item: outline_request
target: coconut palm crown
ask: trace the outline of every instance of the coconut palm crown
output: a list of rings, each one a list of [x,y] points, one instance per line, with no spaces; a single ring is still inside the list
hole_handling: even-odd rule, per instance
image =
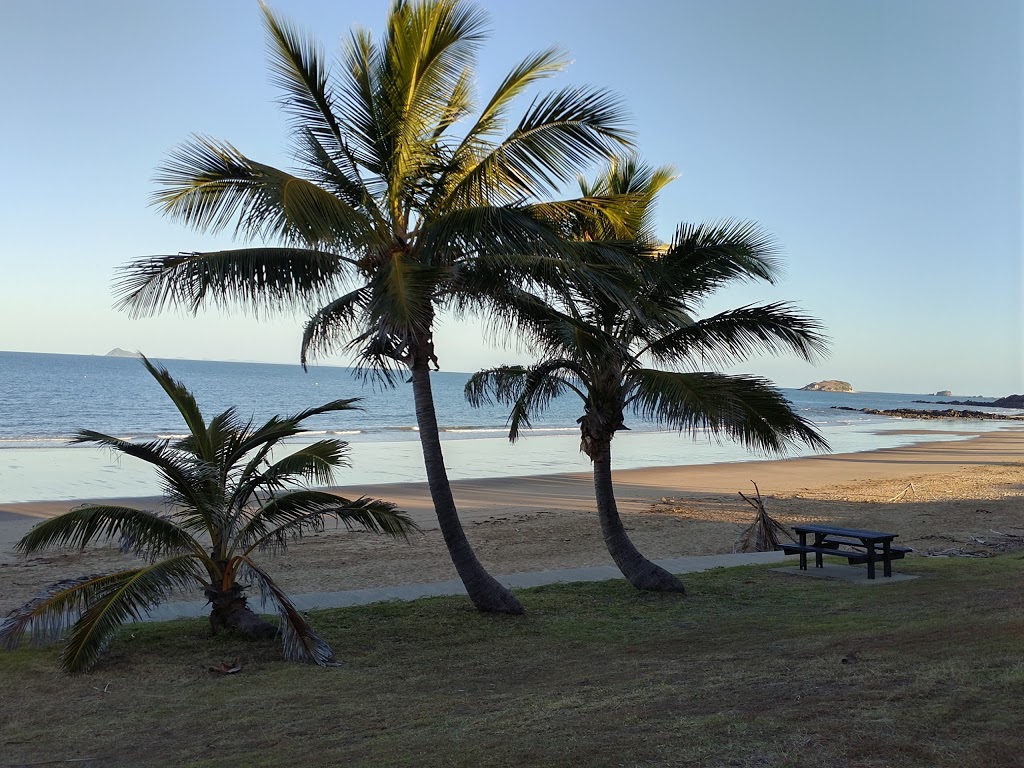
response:
[[[626,304],[604,294],[581,292],[558,302],[537,300],[532,307],[527,342],[540,358],[530,366],[503,366],[476,373],[466,385],[466,397],[475,405],[498,402],[511,406],[509,436],[513,442],[558,395],[571,394],[582,400],[581,449],[593,462],[597,509],[605,543],[617,565],[636,588],[684,592],[680,580],[644,557],[628,538],[615,504],[611,471],[611,445],[615,433],[626,428],[627,412],[689,434],[731,439],[766,454],[781,454],[799,442],[820,450],[828,445],[811,424],[792,411],[787,400],[768,380],[752,375],[729,375],[703,369],[708,366],[725,367],[759,353],[792,353],[811,361],[826,350],[819,323],[785,302],[745,306],[699,319],[695,313],[714,292],[734,282],[750,280],[775,281],[778,271],[777,249],[771,239],[755,224],[731,220],[679,227],[671,244],[662,247],[652,239],[650,221],[657,192],[672,179],[671,168],[650,169],[631,156],[612,162],[603,176],[592,184],[581,182],[585,194],[631,191],[637,225],[630,234],[636,247],[634,300]],[[571,226],[571,236],[595,240],[625,236],[606,221],[580,217]]]
[[[388,502],[367,498],[351,500],[303,485],[307,482],[329,484],[336,468],[346,463],[347,442],[321,439],[273,461],[272,450],[285,439],[305,433],[301,423],[313,415],[351,410],[356,400],[337,400],[284,418],[275,416],[259,426],[228,409],[206,423],[193,395],[165,369],[143,358],[143,364],[167,394],[188,426],[188,437],[137,444],[91,430],[80,430],[71,442],[94,444],[151,464],[160,476],[169,513],[105,504],[87,504],[37,525],[17,543],[17,549],[28,555],[49,547],[84,547],[96,542],[119,541],[122,551],[142,557],[148,564],[114,573],[85,576],[56,583],[45,594],[12,611],[0,626],[0,648],[16,648],[27,630],[35,643],[58,641],[70,626],[70,637],[61,654],[61,664],[69,673],[91,669],[116,629],[125,622],[138,620],[174,590],[202,589],[211,606],[211,630],[234,629],[251,638],[282,637],[285,658],[325,665],[334,660],[333,650],[314,630],[256,558],[260,552],[284,550],[290,540],[308,531],[320,531],[330,519],[350,528],[356,526],[397,537],[417,529],[407,516]],[[248,607],[245,582],[258,585],[263,602],[273,604],[280,616],[280,627],[268,623]]]
[[[164,213],[202,231],[217,232],[234,223],[235,234],[274,245],[144,258],[125,267],[116,290],[122,307],[139,316],[176,306],[194,312],[210,304],[264,311],[300,308],[312,311],[301,343],[301,360],[342,350],[352,355],[361,371],[393,386],[400,370],[409,372],[430,491],[446,545],[474,604],[483,610],[519,613],[523,607],[480,565],[462,529],[444,465],[429,373],[440,366],[433,333],[438,312],[480,313],[505,328],[516,324],[520,286],[545,284],[553,292],[572,286],[615,292],[604,265],[592,255],[580,259],[581,244],[566,243],[553,223],[582,215],[618,220],[621,205],[613,195],[557,200],[559,186],[630,140],[619,99],[591,87],[566,87],[536,98],[517,117],[517,96],[566,67],[566,55],[554,48],[530,55],[510,70],[487,101],[474,102],[474,58],[487,30],[481,9],[463,0],[395,0],[380,41],[358,28],[350,34],[333,69],[317,44],[263,6],[273,74],[291,123],[297,169],[291,173],[250,159],[229,143],[198,136],[177,149],[159,173],[155,205]],[[620,256],[610,247],[604,253],[612,263]]]

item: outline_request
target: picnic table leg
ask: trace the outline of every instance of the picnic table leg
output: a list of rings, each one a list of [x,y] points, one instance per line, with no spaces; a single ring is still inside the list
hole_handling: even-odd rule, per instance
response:
[[[814,546],[817,547],[821,547],[825,538],[824,534],[819,533],[815,533]],[[815,564],[817,568],[823,568],[823,557],[821,552],[815,552]]]
[[[891,556],[890,541],[887,540],[883,542],[883,572],[885,577],[892,577],[891,564]]]
[[[875,579],[875,557],[874,542],[866,542],[867,558],[867,567],[868,579]]]
[[[804,550],[799,553],[799,570],[807,570],[807,554]],[[802,531],[799,534],[800,540],[800,544],[802,547],[806,546],[806,532]]]

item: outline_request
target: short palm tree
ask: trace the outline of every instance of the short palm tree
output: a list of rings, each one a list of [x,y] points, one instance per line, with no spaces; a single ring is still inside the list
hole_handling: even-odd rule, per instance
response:
[[[198,137],[180,147],[159,174],[155,203],[164,213],[203,231],[219,231],[235,221],[236,233],[281,245],[147,258],[126,267],[118,289],[121,305],[135,315],[153,314],[172,304],[194,312],[211,303],[265,310],[316,306],[302,339],[302,360],[342,349],[354,354],[359,369],[392,386],[399,371],[409,371],[430,493],[447,548],[474,604],[482,610],[519,613],[522,605],[478,561],[461,526],[443,460],[429,373],[439,365],[433,335],[436,317],[442,311],[482,313],[505,325],[516,322],[518,286],[541,281],[553,286],[604,281],[602,267],[576,258],[551,224],[573,214],[616,216],[617,200],[597,197],[553,201],[559,184],[629,140],[618,99],[589,87],[569,87],[535,99],[516,122],[511,122],[516,96],[565,67],[565,56],[553,48],[530,56],[514,67],[480,109],[472,100],[473,64],[486,29],[482,10],[462,0],[395,0],[379,43],[363,30],[354,30],[332,72],[319,46],[264,7],[273,72],[292,120],[299,170],[293,174],[250,159],[228,143]]]
[[[777,270],[775,249],[770,239],[753,224],[732,221],[679,227],[674,241],[668,248],[655,246],[650,234],[650,214],[656,194],[672,177],[669,168],[652,170],[630,157],[612,163],[604,176],[591,186],[583,185],[585,195],[629,190],[634,207],[634,229],[629,233],[594,218],[579,218],[571,226],[571,235],[581,239],[632,238],[638,255],[632,276],[634,299],[624,303],[599,292],[578,294],[563,302],[535,301],[528,339],[541,358],[531,366],[504,366],[476,373],[466,385],[467,398],[475,405],[497,401],[511,406],[510,439],[515,441],[523,429],[558,396],[572,393],[582,400],[581,449],[593,462],[597,509],[604,540],[615,563],[636,588],[660,591],[684,591],[681,581],[643,556],[629,539],[617,510],[612,484],[612,440],[616,432],[625,428],[627,411],[679,431],[733,439],[768,454],[781,453],[798,441],[819,449],[828,445],[812,425],[793,412],[784,396],[762,377],[701,371],[706,364],[728,365],[755,353],[790,351],[809,361],[825,350],[819,324],[785,303],[746,306],[698,320],[694,313],[714,291],[732,282],[753,279],[773,281]]]
[[[86,505],[36,525],[16,546],[27,555],[52,546],[82,548],[94,542],[119,540],[122,550],[146,558],[147,565],[110,574],[92,575],[56,583],[47,593],[12,612],[0,626],[0,647],[14,648],[28,630],[36,642],[56,641],[71,626],[70,638],[61,655],[62,666],[69,672],[86,671],[94,665],[113,632],[126,621],[137,620],[175,589],[202,589],[211,606],[211,630],[234,629],[253,639],[282,636],[285,658],[325,665],[334,659],[330,646],[317,635],[274,580],[255,559],[260,551],[285,549],[289,540],[311,530],[322,530],[329,519],[393,536],[404,536],[416,526],[390,503],[367,498],[353,500],[302,486],[303,481],[330,483],[334,469],[346,462],[347,443],[336,440],[319,440],[273,462],[271,452],[282,440],[305,432],[300,423],[314,415],[352,409],[354,400],[339,400],[284,418],[274,416],[259,427],[230,409],[205,422],[192,394],[165,369],[143,358],[143,363],[173,402],[191,432],[184,440],[135,443],[90,430],[79,431],[72,442],[95,444],[154,465],[161,478],[170,514],[122,506]],[[254,582],[280,615],[280,627],[268,623],[248,607],[245,582]]]

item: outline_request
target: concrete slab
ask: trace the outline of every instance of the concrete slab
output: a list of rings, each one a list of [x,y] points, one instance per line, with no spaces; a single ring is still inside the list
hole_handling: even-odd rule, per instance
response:
[[[806,570],[801,570],[798,565],[771,569],[771,572],[776,573],[822,579],[831,579],[866,586],[879,586],[903,582],[920,578],[916,575],[904,574],[894,572],[890,578],[882,575],[881,567],[876,565],[876,578],[872,580],[867,578],[866,566],[857,566],[826,564],[821,568],[817,568],[810,562]]]

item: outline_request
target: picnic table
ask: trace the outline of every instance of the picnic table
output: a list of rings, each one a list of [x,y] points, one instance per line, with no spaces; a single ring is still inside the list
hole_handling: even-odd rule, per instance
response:
[[[807,570],[807,554],[814,553],[816,567],[823,568],[823,555],[844,557],[851,563],[867,563],[867,579],[875,579],[875,563],[882,561],[884,577],[892,577],[891,560],[903,558],[911,548],[896,546],[891,543],[899,534],[886,532],[847,528],[817,524],[791,526],[799,537],[799,544],[787,543],[779,545],[785,554],[800,554],[800,570]],[[808,543],[808,534],[813,536],[812,543]]]

